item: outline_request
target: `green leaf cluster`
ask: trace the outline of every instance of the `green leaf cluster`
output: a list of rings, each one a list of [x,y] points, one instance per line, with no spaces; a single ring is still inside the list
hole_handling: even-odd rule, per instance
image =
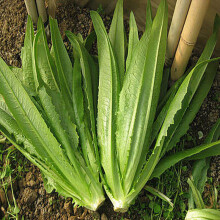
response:
[[[40,168],[43,177],[45,188],[50,192],[54,189],[62,195],[66,197],[71,197],[76,205],[81,205],[95,211],[105,199],[103,193],[102,186],[99,179],[99,157],[97,151],[97,143],[95,119],[97,92],[97,87],[96,83],[98,75],[97,65],[92,58],[78,40],[74,40],[76,46],[74,64],[70,59],[61,37],[56,19],[50,19],[50,27],[52,44],[51,49],[49,49],[43,23],[40,18],[38,22],[37,31],[35,35],[31,19],[28,16],[24,46],[22,49],[22,69],[8,67],[2,59],[0,59],[0,79],[1,83],[0,90],[0,129],[9,140],[32,162]]]
[[[164,70],[166,48],[168,17],[166,0],[161,0],[156,16],[152,20],[150,0],[147,5],[146,29],[142,36],[139,40],[137,27],[133,13],[130,14],[130,21],[128,47],[126,47],[123,19],[123,1],[119,0],[114,13],[110,30],[108,35],[100,16],[95,12],[90,12],[97,37],[99,69],[99,81],[97,131],[101,165],[103,169],[102,176],[105,189],[114,206],[115,211],[125,212],[149,179],[160,176],[167,169],[184,158],[195,159],[218,154],[220,140],[176,153],[167,157],[166,153],[175,147],[181,138],[186,132],[208,93],[213,81],[218,65],[217,60],[210,60],[213,51],[217,40],[217,32],[219,25],[219,17],[216,18],[215,29],[195,67],[188,71],[188,74],[180,79],[167,91],[169,69]]]
[[[152,20],[150,0],[147,5],[146,29],[141,38],[139,38],[137,24],[131,11],[128,45],[123,22],[123,0],[118,0],[109,33],[107,33],[101,18],[97,12],[92,11],[91,15],[97,38],[98,56],[98,65],[88,51],[95,36],[88,37],[86,41],[67,30],[66,34],[73,48],[73,60],[71,60],[62,40],[56,20],[50,18],[50,28],[52,45],[49,49],[42,21],[39,19],[36,36],[34,32],[32,22],[28,19],[24,46],[22,50],[22,69],[9,67],[0,58],[0,129],[9,140],[32,162],[41,169],[45,185],[48,191],[56,190],[65,197],[71,197],[76,204],[84,206],[92,210],[96,210],[104,200],[102,184],[116,211],[125,212],[148,181],[154,177],[158,177],[168,168],[183,159],[198,159],[219,154],[219,140],[176,153],[167,157],[166,153],[175,147],[181,138],[187,131],[190,125],[212,85],[218,65],[218,59],[210,59],[216,43],[220,18],[216,18],[214,31],[207,44],[197,64],[185,76],[180,79],[168,90],[168,83],[169,69],[164,70],[167,36],[168,14],[166,0],[161,0],[156,16]]]

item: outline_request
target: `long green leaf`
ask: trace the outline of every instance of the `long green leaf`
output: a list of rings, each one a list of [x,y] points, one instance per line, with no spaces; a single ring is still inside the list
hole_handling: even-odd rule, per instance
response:
[[[167,23],[167,6],[165,1],[161,1],[161,3],[154,21],[150,35],[145,34],[141,39],[133,56],[129,67],[127,71],[122,90],[120,94],[119,108],[117,122],[117,149],[121,173],[124,180],[123,184],[126,193],[129,193],[134,178],[143,166],[150,139],[150,132],[152,128],[153,120],[156,110],[157,103],[159,98],[160,86],[162,78],[166,47]]]
[[[193,164],[193,169],[192,174],[193,184],[201,195],[203,195],[202,194],[204,190],[205,184],[207,180],[207,172],[210,166],[210,158],[204,158],[206,159],[202,159],[194,162],[196,163]],[[195,201],[192,190],[193,189],[189,189],[188,210],[189,209],[193,209],[195,208],[194,203],[194,199]],[[198,206],[197,208],[199,208]]]
[[[59,30],[57,22],[55,19],[50,18],[50,25],[52,44],[54,52],[55,64],[57,69],[59,81],[59,85],[61,89],[62,95],[66,104],[67,104],[68,108],[72,109],[72,65],[69,57],[65,47],[60,33]]]
[[[172,208],[174,205],[171,201],[171,199],[170,199],[165,195],[156,189],[149,186],[145,186],[145,190],[146,190],[152,194],[158,197],[164,201],[168,203],[169,203],[169,204]]]
[[[135,49],[139,41],[138,30],[137,26],[133,12],[130,13],[129,28],[129,36],[128,49],[128,53],[126,61],[126,71],[128,70],[131,60],[132,57]]]
[[[60,82],[68,92],[72,90],[72,64],[70,60],[69,56],[66,49],[61,36],[58,25],[57,20],[50,18],[50,22],[51,36],[55,57],[55,62],[57,67],[58,73],[59,79],[60,77]]]
[[[205,205],[202,198],[201,194],[198,190],[194,184],[194,183],[193,179],[190,179],[188,178],[187,182],[189,185],[192,191],[193,197],[197,208],[200,209],[204,209],[205,207]]]
[[[96,86],[92,82],[92,75],[95,71],[91,69],[91,65],[94,66],[94,62],[83,45],[78,39],[75,35],[70,32],[66,32],[67,35],[73,47],[78,53],[79,58],[76,57],[73,75],[73,103],[75,111],[77,116],[77,124],[81,138],[85,142],[81,144],[87,146],[87,153],[86,153],[89,157],[91,164],[94,169],[97,169],[97,164],[96,160],[98,160],[98,155],[96,131],[95,118],[93,95],[94,89],[93,91],[93,86]],[[81,69],[83,78],[81,81]],[[81,85],[83,81],[83,91]],[[78,105],[81,108],[77,108]],[[84,104],[83,102],[84,99]]]
[[[218,122],[214,125],[212,129],[209,133],[209,135],[208,135],[204,145],[198,146],[188,150],[176,153],[176,154],[166,157],[159,162],[154,171],[151,178],[155,177],[159,177],[164,171],[175,164],[181,160],[186,158],[187,159],[191,160],[192,159],[200,159],[210,155],[207,155],[206,152],[212,152],[212,154],[210,156],[220,155],[218,138],[220,134],[219,130],[220,124],[220,120],[218,120]],[[198,158],[193,158],[197,156],[198,154]],[[210,143],[213,141],[214,141],[214,143]],[[203,157],[201,156],[199,155],[203,155]],[[215,134],[218,133],[218,135]]]
[[[124,75],[125,69],[125,50],[124,31],[123,11],[123,0],[118,0],[114,13],[112,21],[109,32],[109,38],[116,58],[116,62],[118,66],[119,70],[119,74],[121,85],[123,82]]]
[[[82,149],[84,153],[84,157],[88,165],[90,165],[93,169],[93,170],[97,172],[97,166],[95,150],[96,148],[97,147],[93,145],[93,143],[97,145],[96,136],[92,136],[90,132],[90,128],[88,124],[87,117],[86,118],[87,113],[85,110],[87,106],[84,106],[84,99],[86,99],[87,98],[83,96],[83,91],[81,85],[82,84],[81,69],[79,58],[75,57],[74,67],[73,72],[73,101],[74,109],[76,113],[77,118],[76,116],[77,125],[79,132],[81,140]],[[93,118],[94,116],[94,111],[93,113]],[[88,118],[90,118],[89,115]]]
[[[208,65],[207,69],[204,74],[203,78],[191,102],[189,107],[186,111],[184,115],[169,144],[166,149],[169,150],[173,148],[180,139],[187,131],[189,128],[190,123],[192,122],[200,108],[209,91],[210,90],[216,74],[219,62],[213,62]]]
[[[173,154],[175,155],[168,156],[161,160],[159,164],[158,164],[154,170],[153,174],[152,174],[151,178],[155,177],[159,177],[164,171],[172,166],[178,162],[182,160],[195,154],[197,154],[210,148],[219,148],[220,144],[220,141],[216,141],[216,142],[211,143],[198,146],[191,149],[190,149]]]
[[[115,198],[120,197],[120,187],[118,167],[116,157],[116,139],[115,135],[116,129],[116,115],[118,108],[118,103],[120,87],[120,82],[119,71],[116,63],[116,59],[112,48],[110,40],[107,34],[103,23],[100,17],[97,12],[92,11],[91,14],[92,19],[97,37],[98,43],[99,70],[99,85],[98,108],[97,129],[99,146],[100,156],[101,163],[104,170],[105,174],[106,181],[111,192]]]
[[[22,83],[23,85],[29,93],[31,95],[36,95],[36,85],[35,78],[33,70],[32,57],[32,50],[34,37],[34,33],[33,24],[30,16],[28,16],[27,21],[25,37],[24,42],[24,47],[23,47],[21,52],[22,68]]]
[[[50,54],[48,46],[46,40],[45,31],[41,28],[36,35],[34,42],[33,53],[34,60],[36,68],[36,73],[38,76],[38,80],[40,84],[40,86],[46,86],[48,89],[47,93],[49,92],[50,97],[52,98],[53,104],[56,108],[56,110],[59,115],[59,119],[61,122],[63,129],[66,131],[71,142],[74,146],[72,146],[76,148],[78,144],[78,136],[76,132],[76,126],[72,123],[73,119],[71,121],[70,112],[69,114],[67,113],[71,111],[66,111],[64,100],[64,99],[60,91],[56,77],[56,69],[53,60],[52,56]],[[39,26],[42,26],[40,22],[39,20]]]
[[[219,220],[220,218],[220,212],[219,210],[209,209],[192,209],[194,210],[189,210],[187,213],[185,220]]]
[[[151,0],[147,0],[147,4],[146,17],[146,30],[147,32],[150,28],[151,29],[153,21],[152,20],[151,4]]]
[[[56,73],[56,70],[55,65],[54,65],[52,56],[50,54],[49,48],[45,37],[44,34],[43,30],[40,30],[36,35],[34,43],[34,55],[37,72],[37,74],[39,74],[38,78],[38,82],[40,80],[39,77],[40,77],[45,84],[52,90],[59,90],[59,88],[55,77]]]
[[[183,118],[186,113],[187,115],[187,110],[189,105],[193,106],[192,105],[191,103],[199,86],[204,74],[208,64],[209,63],[204,61],[209,60],[211,56],[215,47],[217,40],[217,38],[218,34],[216,30],[209,39],[202,54],[197,63],[196,74],[192,74],[192,76],[187,87],[187,92],[181,105],[182,105],[181,110],[177,112],[176,116],[175,117],[175,123],[170,126],[168,132],[163,149],[162,155],[164,155],[165,151],[171,149],[173,145],[169,146],[172,139],[176,133],[178,136],[177,129],[180,128],[180,123],[183,122]],[[187,128],[187,123],[189,119],[189,123],[191,122],[190,120],[195,113],[193,110],[193,113],[189,113],[189,117],[184,126],[185,127],[186,126]],[[200,103],[200,100],[196,102]],[[202,63],[204,64],[200,65],[198,65]],[[193,71],[192,69],[191,74]]]
[[[76,36],[70,32],[66,32],[66,34],[74,48],[78,53],[80,57],[80,62],[82,70],[83,81],[85,94],[85,98],[88,105],[89,115],[89,119],[88,123],[91,123],[90,128],[92,132],[93,139],[96,139],[94,111],[94,107],[93,94],[94,90],[93,90],[92,75],[94,73],[90,65],[95,66],[95,64],[91,57],[81,42],[79,41],[78,40]]]

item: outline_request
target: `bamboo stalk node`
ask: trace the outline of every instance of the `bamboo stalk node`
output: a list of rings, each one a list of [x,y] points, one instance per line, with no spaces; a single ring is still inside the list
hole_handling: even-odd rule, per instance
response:
[[[165,61],[166,66],[171,66],[175,52],[181,36],[182,29],[184,25],[185,20],[189,9],[190,3],[191,5],[191,0],[177,0],[176,3],[172,19],[168,35],[167,44],[166,58]]]
[[[197,40],[204,18],[209,6],[210,0],[192,0],[186,19],[181,35],[180,39],[175,55],[173,63],[171,69],[171,79],[175,81],[176,80],[180,78],[184,73],[186,68],[193,49]]]
[[[184,42],[183,43],[189,46],[193,46],[197,43],[195,42],[190,42],[186,40],[181,36],[180,40]]]

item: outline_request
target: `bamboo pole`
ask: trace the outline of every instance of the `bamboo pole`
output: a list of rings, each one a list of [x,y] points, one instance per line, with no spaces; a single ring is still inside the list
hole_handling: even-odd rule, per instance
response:
[[[38,11],[39,16],[41,17],[43,22],[45,23],[47,20],[47,14],[45,5],[45,1],[43,0],[36,0],[36,3]]]
[[[195,44],[205,16],[208,8],[209,6],[210,0],[192,0],[186,20],[183,29],[179,43],[175,56],[171,69],[171,78],[172,80],[176,80],[182,76],[186,68],[193,49]]]
[[[37,8],[36,5],[35,0],[24,0],[25,2],[25,3],[27,10],[28,14],[31,16],[33,23],[37,24],[38,18]]]
[[[52,16],[50,17],[55,18],[56,6],[55,0],[49,0],[48,3],[48,12],[49,16]]]
[[[166,63],[169,64],[172,62],[172,58],[173,58],[178,44],[183,27],[191,1],[192,0],[177,0],[174,11],[170,27],[168,36],[167,45],[166,59]]]

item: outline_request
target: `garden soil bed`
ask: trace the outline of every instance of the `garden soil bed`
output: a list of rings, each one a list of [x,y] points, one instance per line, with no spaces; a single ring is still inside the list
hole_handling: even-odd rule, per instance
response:
[[[13,185],[14,194],[19,208],[20,208],[19,216],[23,216],[26,219],[60,219],[64,220],[85,219],[99,219],[103,220],[110,219],[143,219],[144,211],[139,204],[148,204],[149,200],[144,189],[139,195],[138,200],[129,213],[121,214],[115,213],[109,200],[106,200],[102,207],[97,212],[93,212],[81,207],[73,207],[72,203],[70,199],[65,199],[58,195],[54,192],[50,194],[46,193],[43,184],[42,178],[38,168],[31,164],[17,151],[12,167],[17,171],[19,166],[23,166],[22,172],[14,178]],[[20,54],[24,39],[25,29],[27,14],[23,0],[0,0],[0,55],[5,61],[9,65],[21,67],[21,63]],[[197,143],[201,143],[204,139],[211,126],[214,124],[219,117],[220,105],[220,74],[218,74],[215,80],[211,90],[196,118],[192,124],[189,133]],[[59,6],[57,12],[57,17],[62,35],[65,41],[64,31],[69,30],[75,33],[81,33],[84,38],[91,29],[91,20],[89,14],[89,9],[86,8],[82,9],[71,4],[67,6]],[[211,170],[209,175],[212,176],[215,185],[219,187],[220,175],[220,157],[214,157],[211,163]],[[3,192],[0,189],[0,203],[1,209],[0,214],[0,218],[5,215],[8,216],[7,211],[8,206],[4,198]],[[108,16],[104,16],[105,23],[109,26],[111,18]],[[13,203],[11,188],[8,193],[9,202]],[[203,137],[199,139],[198,131],[203,132]],[[182,178],[186,179],[190,172]],[[194,62],[196,56],[190,61]],[[1,162],[0,167],[4,165]],[[21,161],[18,163],[15,161]],[[183,183],[187,187],[187,184]]]

